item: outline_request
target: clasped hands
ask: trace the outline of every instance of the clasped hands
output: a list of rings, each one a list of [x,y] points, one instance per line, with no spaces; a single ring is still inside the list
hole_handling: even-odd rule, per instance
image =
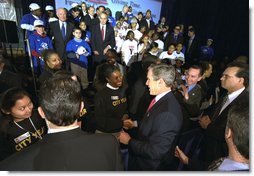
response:
[[[130,118],[129,120],[129,116],[126,114],[125,114],[122,119],[123,121],[123,128],[126,129],[130,129],[134,127],[134,123]],[[122,131],[121,131],[119,136],[118,139],[120,142],[121,143],[126,144],[126,146],[129,142],[131,138],[128,133],[127,134],[124,130]]]

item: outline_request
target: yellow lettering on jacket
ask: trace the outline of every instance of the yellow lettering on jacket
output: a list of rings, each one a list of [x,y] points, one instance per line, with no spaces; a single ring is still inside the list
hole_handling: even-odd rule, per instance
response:
[[[18,143],[15,147],[16,151],[19,151],[26,147],[30,144],[31,144],[31,136],[29,136],[29,137]]]

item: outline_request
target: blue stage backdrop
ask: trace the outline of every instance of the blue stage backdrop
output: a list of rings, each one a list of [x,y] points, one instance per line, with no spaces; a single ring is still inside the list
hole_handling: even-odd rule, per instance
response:
[[[121,11],[123,6],[126,4],[129,6],[132,6],[134,16],[135,15],[140,11],[144,13],[142,14],[145,14],[146,10],[149,9],[152,11],[152,17],[155,23],[156,23],[159,21],[161,9],[162,1],[160,0],[82,0],[84,1],[78,0],[55,0],[55,2],[56,8],[63,7],[69,9],[71,8],[71,4],[77,2],[75,3],[87,2],[85,3],[89,6],[91,5],[95,7],[95,8],[99,6],[100,5],[105,5],[103,6],[108,7],[111,9],[113,17],[115,17],[115,12],[117,11]]]

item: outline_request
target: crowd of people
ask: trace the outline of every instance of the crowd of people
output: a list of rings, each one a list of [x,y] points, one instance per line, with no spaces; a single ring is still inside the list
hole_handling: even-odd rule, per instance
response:
[[[189,25],[185,31],[183,24],[177,24],[171,29],[164,16],[156,24],[149,9],[144,13],[133,14],[131,6],[124,5],[122,9],[113,16],[110,9],[103,6],[94,7],[82,2],[72,4],[72,9],[58,8],[55,13],[54,7],[47,5],[43,14],[41,6],[33,2],[29,6],[31,13],[23,15],[20,27],[26,31],[28,51],[31,56],[32,70],[39,94],[39,97],[31,97],[17,74],[8,70],[5,59],[0,54],[0,71],[1,95],[0,106],[1,111],[0,124],[0,170],[21,171],[37,170],[42,171],[61,171],[65,170],[76,171],[203,171],[211,170],[224,171],[249,171],[249,71],[248,58],[242,56],[232,60],[224,65],[215,62],[213,45],[213,39],[202,39],[207,41],[203,46],[193,25]],[[85,92],[89,87],[93,88],[94,96],[89,96],[91,102],[86,102],[87,98]],[[38,99],[38,105],[32,102]]]

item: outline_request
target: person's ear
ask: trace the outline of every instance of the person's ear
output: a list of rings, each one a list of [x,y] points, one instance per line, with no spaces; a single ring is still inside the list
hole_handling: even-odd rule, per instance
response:
[[[0,110],[3,112],[3,113],[8,115],[12,113],[10,112],[9,112],[3,109]]]
[[[40,114],[41,118],[45,119],[46,118],[44,112],[41,107],[40,105],[38,108],[38,113]]]
[[[244,78],[241,77],[239,80],[240,83],[244,84]]]
[[[225,138],[228,139],[232,137],[232,130],[230,128],[226,128],[225,134]]]

